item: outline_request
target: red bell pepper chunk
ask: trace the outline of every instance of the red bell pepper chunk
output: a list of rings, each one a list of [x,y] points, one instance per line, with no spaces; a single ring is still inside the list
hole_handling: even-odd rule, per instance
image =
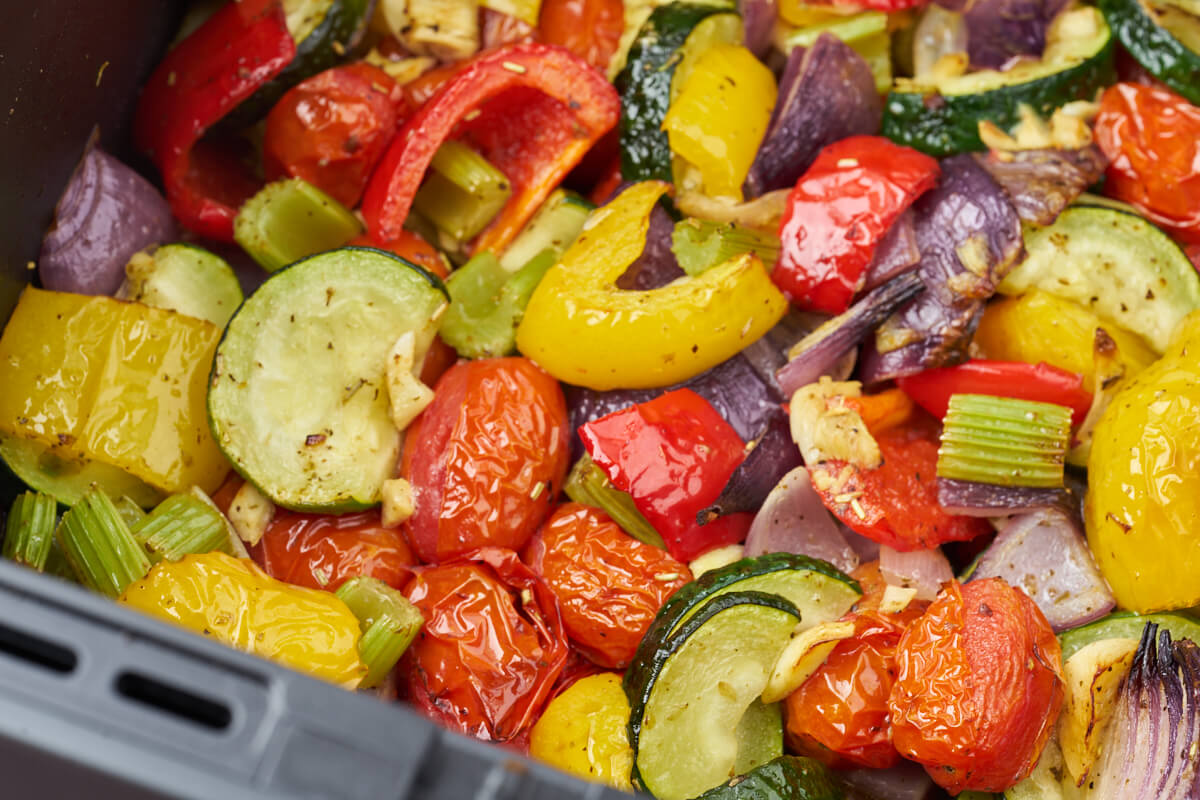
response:
[[[898,386],[920,406],[939,418],[945,417],[951,394],[982,394],[1051,403],[1072,408],[1072,423],[1077,426],[1083,421],[1092,403],[1092,395],[1083,389],[1081,376],[1045,363],[1034,364],[975,359],[956,366],[932,369],[897,379]]]
[[[901,214],[921,194],[936,184],[940,171],[936,159],[876,136],[854,136],[824,148],[790,193],[780,225],[781,253],[772,277],[777,286],[801,309],[837,314],[844,312],[860,289],[879,242]]]
[[[500,249],[511,241],[553,189],[603,134],[616,124],[619,114],[619,96],[603,75],[563,48],[536,43],[517,43],[482,54],[452,75],[402,128],[369,181],[361,207],[372,238],[384,243],[399,237],[414,196],[438,147],[449,138],[462,135],[513,183],[513,193],[505,207],[476,240],[475,249]]]
[[[677,389],[645,403],[641,403],[584,424],[578,431],[585,449],[617,488],[630,494],[637,508],[662,536],[670,554],[679,561],[689,561],[711,549],[744,540],[754,515],[747,513],[727,515],[700,527],[696,521],[697,513],[714,502],[745,455],[744,444],[736,432],[705,399],[689,389]]]
[[[264,0],[245,0],[226,4],[170,52],[156,68],[142,92],[134,120],[134,137],[136,146],[149,154],[159,169],[173,214],[183,226],[206,237],[233,242],[233,220],[240,205],[260,186],[231,159],[207,146],[196,148],[204,132],[279,73],[293,60],[296,46],[288,30],[281,4]]]

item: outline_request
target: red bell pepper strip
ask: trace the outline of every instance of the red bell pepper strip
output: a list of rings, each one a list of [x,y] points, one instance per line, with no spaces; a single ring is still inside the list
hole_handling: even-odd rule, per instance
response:
[[[507,205],[475,241],[475,249],[500,249],[511,241],[553,189],[603,134],[616,124],[619,113],[619,96],[603,75],[563,48],[536,43],[517,43],[482,54],[450,78],[402,128],[369,181],[361,207],[372,238],[384,243],[399,237],[415,193],[439,145],[462,132],[513,182],[513,193]]]
[[[956,366],[932,369],[897,379],[898,386],[920,406],[939,418],[944,417],[952,394],[982,394],[1058,404],[1073,409],[1072,420],[1076,426],[1082,422],[1092,403],[1092,395],[1083,389],[1081,376],[1045,363],[1034,364],[975,359]]]
[[[714,502],[745,455],[744,444],[732,427],[700,396],[689,389],[678,389],[647,402],[638,404],[584,424],[578,431],[584,447],[617,488],[630,494],[637,508],[662,536],[670,555],[685,563],[712,549],[744,540],[753,514],[730,514],[700,527],[696,521],[697,513]]]
[[[205,131],[284,69],[295,56],[295,44],[287,28],[282,7],[277,1],[244,0],[224,5],[200,27],[168,53],[145,85],[134,118],[135,145],[149,154],[160,171],[172,213],[183,226],[199,234],[222,241],[233,242],[233,221],[240,204],[257,190],[258,183],[237,169],[236,163],[218,157],[208,148],[195,148]]]
[[[935,185],[940,172],[936,159],[876,136],[854,136],[824,148],[790,193],[780,225],[781,253],[771,278],[798,308],[833,314],[843,313],[861,287],[878,243],[905,209],[921,194]]]

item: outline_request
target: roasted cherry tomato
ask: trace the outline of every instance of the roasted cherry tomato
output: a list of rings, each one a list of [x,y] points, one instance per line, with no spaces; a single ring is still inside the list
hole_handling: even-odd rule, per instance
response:
[[[405,655],[399,668],[405,678],[408,697],[420,711],[450,728],[481,739],[503,741],[519,739],[538,716],[566,660],[568,648],[557,603],[545,584],[517,559],[515,552],[485,547],[455,562],[421,569],[404,592],[426,619],[422,630]]]
[[[363,234],[348,242],[349,246],[369,247],[390,252],[428,270],[440,278],[446,278],[448,274],[446,259],[438,250],[417,234],[403,229],[400,235],[394,240],[388,243],[379,243],[367,234]]]
[[[1135,206],[1151,220],[1186,242],[1200,243],[1200,108],[1167,89],[1132,83],[1118,83],[1104,92],[1095,126],[1095,140],[1109,160],[1105,193]]]
[[[263,149],[264,166],[269,178],[288,176],[303,178],[348,207],[357,205],[373,168],[382,155],[406,112],[404,95],[391,77],[378,67],[359,62],[329,69],[304,81],[288,91],[268,114]]]
[[[848,617],[855,623],[855,635],[838,644],[814,674],[785,700],[786,740],[793,751],[814,757],[833,767],[859,766],[881,768],[896,765],[900,757],[892,743],[888,706],[888,700],[896,675],[895,648],[908,625],[922,614],[928,603],[913,601],[899,613],[883,614],[878,609],[885,585],[877,561],[863,565],[853,573],[865,593]]]
[[[434,400],[408,429],[400,471],[413,485],[415,513],[404,525],[411,545],[423,562],[439,562],[484,545],[521,549],[544,520],[564,482],[568,456],[567,410],[560,385],[527,359],[514,357],[459,362],[448,370],[436,384]]]
[[[610,60],[617,49],[625,26],[623,0],[544,0],[540,10],[539,27],[543,41],[562,46],[601,71],[606,71]]]
[[[801,309],[837,314],[846,310],[855,294],[863,287],[867,270],[877,246],[899,216],[921,194],[935,185],[940,171],[936,159],[876,136],[856,136],[841,140],[823,149],[789,194],[780,226],[781,252],[771,279]]]
[[[526,561],[541,576],[559,601],[567,633],[573,645],[594,662],[606,667],[622,669],[629,665],[646,630],[667,598],[692,578],[689,569],[662,550],[632,538],[600,510],[571,502],[556,509],[527,548]]]
[[[990,531],[990,524],[984,519],[949,514],[938,504],[935,478],[938,446],[937,430],[926,424],[886,430],[875,437],[883,457],[882,465],[874,469],[862,469],[836,459],[808,467],[813,483],[826,507],[848,526],[863,536],[903,552],[934,547],[949,541],[967,541]]]
[[[299,586],[335,591],[345,580],[360,575],[377,578],[397,589],[402,589],[412,573],[411,568],[417,561],[400,531],[382,527],[378,510],[337,516],[299,513],[278,509],[260,541],[250,551],[252,558],[272,577]]]
[[[1063,699],[1060,646],[1048,622],[1033,601],[998,578],[948,584],[920,618],[913,622],[901,638],[896,653],[898,673],[889,701],[895,747],[903,755],[924,765],[933,780],[953,794],[966,790],[1001,792],[1029,775],[1054,727]]]

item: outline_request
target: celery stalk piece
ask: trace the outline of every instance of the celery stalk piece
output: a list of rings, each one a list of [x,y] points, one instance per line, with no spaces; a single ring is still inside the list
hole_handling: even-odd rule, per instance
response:
[[[235,241],[269,273],[312,255],[340,247],[363,232],[362,224],[353,213],[331,197],[305,181],[295,178],[269,183],[242,206],[235,219]]]
[[[93,488],[87,492],[79,502],[64,514],[55,534],[64,554],[82,583],[95,591],[116,598],[133,582],[142,578],[149,572],[151,565],[149,558],[129,530],[110,498],[101,489]]]
[[[773,268],[779,256],[780,244],[778,236],[738,226],[732,223],[719,223],[688,218],[675,224],[672,236],[672,250],[680,266],[688,275],[695,276],[716,265],[748,252],[754,253],[762,260],[768,271]]]
[[[615,488],[601,469],[594,462],[588,454],[584,453],[571,469],[563,489],[572,501],[601,509],[629,535],[646,544],[665,549],[665,544],[660,534],[638,510],[629,494]]]
[[[464,358],[479,358],[501,356],[514,352],[516,329],[532,294],[538,283],[558,258],[553,251],[548,249],[541,252],[522,268],[510,276],[491,253],[484,252],[477,255],[447,278],[446,285],[452,299],[439,331],[440,336]]]
[[[187,555],[219,551],[232,555],[225,521],[219,511],[192,494],[175,494],[160,503],[148,516],[130,528],[132,535],[145,549],[153,564],[165,560],[176,561]]]
[[[387,676],[416,636],[424,622],[419,610],[398,591],[378,579],[362,576],[347,580],[335,593],[359,620],[362,633],[358,646],[361,660],[368,666],[368,673],[361,681],[360,688],[368,688],[379,685]]]
[[[147,516],[145,510],[125,494],[114,500],[114,506],[128,527],[132,528]]]
[[[10,510],[5,531],[3,554],[4,558],[40,571],[44,571],[51,549],[56,519],[57,504],[54,498],[45,494],[27,491],[16,498]]]
[[[513,191],[508,178],[479,154],[460,142],[451,140],[444,143],[434,156],[429,174],[415,196],[412,208],[433,223],[440,232],[456,243],[464,243],[484,229],[506,204]]]
[[[546,249],[551,249],[558,257],[575,241],[595,206],[584,198],[560,188],[551,194],[500,257],[500,264],[506,272],[514,273]]]
[[[1064,462],[1071,430],[1071,409],[1053,404],[984,395],[957,394],[952,396],[944,419],[937,468],[938,477],[1004,486],[1043,488],[1062,488]]]

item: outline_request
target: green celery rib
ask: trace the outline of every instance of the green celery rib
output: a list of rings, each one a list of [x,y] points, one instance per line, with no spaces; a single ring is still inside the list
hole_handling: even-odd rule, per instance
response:
[[[672,250],[682,269],[691,276],[700,274],[711,267],[724,262],[750,251],[760,257],[768,270],[772,269],[779,256],[780,244],[777,236],[728,223],[719,223],[689,218],[676,223],[672,236]]]
[[[474,237],[499,213],[511,196],[512,188],[508,178],[479,154],[460,142],[451,140],[446,142],[439,148],[432,161],[430,173],[414,197],[412,208],[434,224],[438,230],[455,242],[461,244]]]
[[[27,491],[16,498],[9,512],[4,540],[3,557],[40,571],[45,569],[53,541],[57,505],[55,499],[49,495]]]
[[[445,282],[452,300],[439,329],[439,335],[464,358],[480,358],[502,356],[515,352],[516,329],[532,294],[538,283],[557,259],[553,250],[546,249],[533,258],[526,265],[510,276],[491,253],[479,253],[452,274]]]
[[[1071,430],[1071,409],[1053,404],[984,395],[957,394],[952,396],[944,421],[937,467],[938,477],[1012,487],[1059,488],[1063,487],[1063,468]]]
[[[55,534],[65,556],[82,583],[96,591],[114,598],[119,596],[129,584],[146,576],[151,566],[148,556],[131,533],[109,497],[97,487],[93,486],[78,503],[64,514]]]
[[[424,622],[419,610],[398,591],[378,579],[361,576],[346,581],[335,593],[358,619],[362,633],[358,645],[360,657],[369,670],[360,684],[361,689],[379,685],[388,675],[420,630]]]
[[[364,231],[362,225],[352,212],[330,196],[301,179],[293,178],[268,184],[242,206],[235,219],[234,234],[236,242],[267,271],[272,272],[308,256],[340,247]]]
[[[637,509],[630,495],[615,488],[601,469],[586,452],[573,466],[564,487],[564,491],[572,501],[601,509],[628,534],[639,541],[666,550],[662,536]]]
[[[177,494],[169,497],[131,528],[132,535],[145,549],[153,563],[178,560],[187,555],[221,551],[230,554],[229,539],[224,521],[219,512],[195,496],[188,494]]]

